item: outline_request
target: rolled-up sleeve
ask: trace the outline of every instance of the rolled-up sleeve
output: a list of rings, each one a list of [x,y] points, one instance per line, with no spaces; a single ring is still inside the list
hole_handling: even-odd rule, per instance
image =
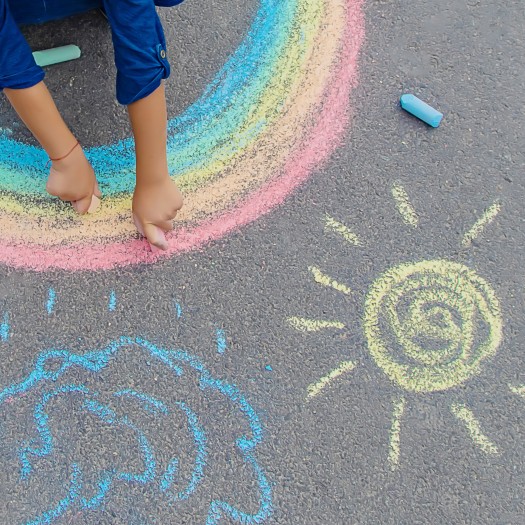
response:
[[[43,80],[45,73],[36,63],[34,59],[30,48],[20,31],[9,9],[7,0],[0,0],[0,89],[9,88],[18,89],[22,89],[31,87]]]
[[[159,87],[162,80],[168,78],[170,74],[170,67],[167,56],[165,37],[162,25],[156,11],[154,0],[104,0],[104,6],[111,25],[117,71],[117,80],[116,84],[117,100],[125,106],[149,95]]]

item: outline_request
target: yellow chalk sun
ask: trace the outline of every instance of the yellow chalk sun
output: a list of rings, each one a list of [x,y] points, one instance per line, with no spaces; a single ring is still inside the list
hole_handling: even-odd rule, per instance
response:
[[[467,266],[448,260],[437,259],[403,263],[386,271],[377,278],[368,289],[364,311],[363,329],[369,352],[377,366],[403,391],[394,399],[388,459],[392,470],[398,467],[400,458],[401,423],[406,404],[406,393],[428,393],[447,390],[463,383],[481,372],[483,360],[495,355],[502,341],[503,323],[499,301],[489,283]],[[452,414],[463,424],[473,442],[486,454],[496,454],[500,450],[483,432],[473,412],[466,405],[453,402],[450,407]],[[392,193],[397,209],[406,225],[418,228],[419,218],[407,192],[398,182],[392,186]],[[345,361],[307,389],[306,400],[310,401],[324,392],[335,380],[352,371],[357,365],[350,361]],[[345,329],[345,324],[338,320],[307,319],[300,317],[290,317],[287,322],[295,329],[305,332]],[[502,206],[497,202],[490,206],[464,235],[462,245],[468,247],[497,216]],[[331,216],[325,216],[325,228],[354,246],[362,246],[362,241],[351,229]],[[352,293],[348,286],[333,279],[316,266],[308,268],[317,283],[348,295]],[[509,385],[510,391],[525,398],[525,386]]]

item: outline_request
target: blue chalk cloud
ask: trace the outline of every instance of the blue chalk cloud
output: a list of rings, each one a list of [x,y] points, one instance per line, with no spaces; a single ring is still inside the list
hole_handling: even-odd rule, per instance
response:
[[[140,410],[155,418],[168,418],[173,415],[182,416],[194,447],[191,472],[185,486],[176,488],[174,481],[180,469],[179,458],[173,456],[168,463],[161,465],[153,445],[133,417],[121,414],[95,390],[79,381],[63,383],[72,376],[78,378],[87,373],[92,376],[105,370],[119,354],[126,355],[126,348],[137,345],[150,360],[159,363],[166,369],[167,377],[179,378],[191,372],[196,375],[201,393],[221,396],[249,432],[236,437],[235,445],[247,468],[257,481],[259,507],[254,514],[243,510],[232,503],[218,499],[212,499],[208,509],[205,525],[216,525],[227,519],[247,525],[264,523],[272,511],[272,492],[270,484],[256,457],[256,447],[262,442],[263,432],[258,415],[242,393],[232,384],[213,377],[198,359],[183,351],[158,348],[144,339],[121,337],[104,348],[80,355],[66,350],[47,350],[38,356],[31,371],[22,380],[13,383],[0,391],[0,415],[16,400],[23,397],[31,399],[31,417],[35,427],[27,432],[33,438],[21,441],[16,452],[20,469],[19,475],[22,482],[30,481],[39,469],[39,463],[53,458],[59,448],[49,412],[51,404],[59,399],[74,400],[78,413],[86,415],[113,429],[134,439],[142,468],[125,469],[121,466],[102,470],[96,474],[97,479],[87,487],[80,459],[64,466],[69,477],[63,481],[63,496],[19,523],[25,525],[44,525],[54,523],[69,510],[82,511],[97,509],[110,497],[115,484],[139,484],[156,488],[161,498],[166,498],[174,508],[192,497],[205,478],[211,455],[209,438],[202,422],[206,418],[191,406],[191,399],[169,403],[145,392],[129,388],[117,390],[111,396],[113,400],[127,399],[133,401]],[[5,440],[4,435],[0,433],[0,440]]]

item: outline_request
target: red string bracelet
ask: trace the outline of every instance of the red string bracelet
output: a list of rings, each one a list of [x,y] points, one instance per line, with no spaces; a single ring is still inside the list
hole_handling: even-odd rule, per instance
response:
[[[47,166],[51,162],[59,161],[64,159],[70,155],[76,147],[80,145],[79,141],[77,141],[75,145],[71,148],[67,154],[61,157],[57,158],[50,158],[48,161]]]

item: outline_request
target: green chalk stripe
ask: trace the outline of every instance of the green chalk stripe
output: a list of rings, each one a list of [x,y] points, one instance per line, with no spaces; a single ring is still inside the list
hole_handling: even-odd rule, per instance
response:
[[[51,49],[33,52],[33,56],[38,66],[43,67],[59,63],[77,59],[81,56],[81,51],[79,47],[75,45],[67,45]]]

